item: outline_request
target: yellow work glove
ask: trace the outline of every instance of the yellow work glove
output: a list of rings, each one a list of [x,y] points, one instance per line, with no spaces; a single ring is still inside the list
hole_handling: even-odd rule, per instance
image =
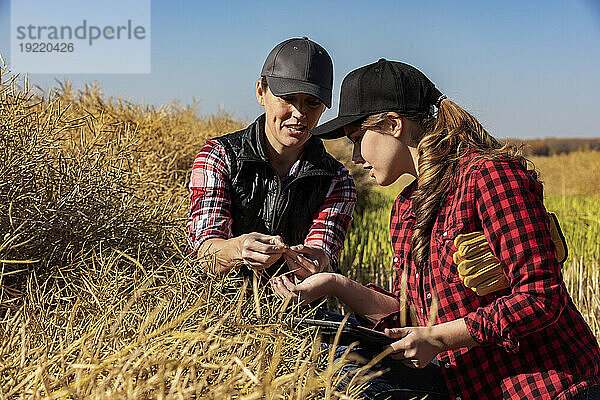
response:
[[[459,277],[464,284],[479,295],[483,296],[496,291],[509,287],[509,283],[505,276],[499,261],[492,253],[483,232],[477,231],[472,233],[460,234],[455,238],[454,243],[457,249],[453,256],[454,263],[457,265]]]
[[[551,236],[557,250],[557,258],[560,264],[562,264],[566,261],[568,254],[568,250],[565,238],[564,238],[558,219],[554,213],[549,213],[550,219],[550,230]]]
[[[459,277],[465,285],[481,296],[509,287],[508,281],[500,265],[499,261],[492,253],[483,233],[479,231],[460,235],[455,238],[454,243],[457,250],[453,255],[453,259],[458,268]],[[567,254],[567,248],[566,243],[556,216],[550,212],[550,231],[552,238],[557,250],[558,260],[561,264],[566,260]]]

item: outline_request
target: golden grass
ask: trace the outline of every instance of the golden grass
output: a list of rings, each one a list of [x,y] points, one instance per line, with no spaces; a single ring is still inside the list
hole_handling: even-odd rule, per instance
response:
[[[540,170],[540,177],[544,184],[545,192],[566,197],[571,196],[600,196],[600,151],[582,150],[567,154],[563,154],[546,157],[533,157],[532,160],[537,170]]]
[[[159,108],[142,106],[103,96],[99,88],[90,84],[76,91],[67,83],[42,95],[29,90],[26,80],[0,66],[0,321],[0,399],[25,398],[132,398],[185,398],[242,399],[277,398],[355,398],[362,381],[357,379],[342,392],[337,391],[340,363],[334,363],[315,338],[315,332],[300,332],[291,327],[291,317],[299,312],[265,294],[264,285],[248,285],[231,276],[220,279],[203,275],[200,267],[211,259],[186,260],[184,227],[187,214],[187,176],[195,156],[207,138],[238,129],[242,124],[225,114],[200,119],[193,107],[168,106]]]
[[[342,392],[336,391],[340,365],[320,348],[313,332],[298,332],[290,326],[291,317],[300,312],[269,296],[260,284],[246,284],[231,276],[219,279],[202,275],[200,266],[211,259],[187,260],[184,254],[185,236],[183,229],[188,212],[187,179],[194,158],[206,139],[242,128],[243,123],[225,114],[200,118],[194,106],[169,105],[157,108],[105,97],[98,86],[88,85],[76,90],[66,82],[44,94],[29,90],[26,80],[0,67],[0,399],[25,398],[234,398],[247,399],[270,398],[356,398],[365,379],[356,379]],[[560,197],[550,209],[558,211],[569,242],[574,244],[564,278],[580,309],[598,336],[598,203],[588,198]],[[360,169],[354,169],[363,196],[348,237],[341,263],[349,275],[386,286],[391,277],[388,223],[393,194],[376,192],[369,196],[368,181]],[[330,144],[330,149],[350,161],[347,144]]]
[[[328,362],[328,353],[321,350],[314,332],[296,331],[291,327],[291,316],[299,314],[297,309],[286,310],[286,304],[274,299],[269,299],[261,287],[247,288],[237,278],[205,279],[191,263],[142,265],[118,252],[106,251],[79,262],[69,270],[42,283],[32,282],[23,309],[4,314],[0,334],[0,398],[86,398],[107,398],[122,399],[157,398],[258,399],[355,398],[362,381],[358,380],[340,393],[336,389],[343,376],[338,374],[341,363]],[[130,263],[133,268],[125,273],[122,263]]]

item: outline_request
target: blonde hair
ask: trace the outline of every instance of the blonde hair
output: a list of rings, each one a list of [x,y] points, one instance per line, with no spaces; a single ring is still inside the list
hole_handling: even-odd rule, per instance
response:
[[[411,256],[420,269],[429,261],[429,246],[431,234],[437,215],[447,196],[448,191],[454,189],[454,177],[461,158],[469,150],[476,154],[475,159],[517,160],[527,169],[527,161],[521,154],[520,149],[507,144],[503,145],[490,135],[472,115],[450,100],[444,98],[439,105],[437,117],[431,112],[427,114],[402,116],[417,122],[422,129],[411,134],[421,136],[416,138],[418,155],[418,170],[417,187],[411,198],[416,220],[411,242]],[[371,128],[379,126],[387,117],[387,112],[368,116],[361,128]]]

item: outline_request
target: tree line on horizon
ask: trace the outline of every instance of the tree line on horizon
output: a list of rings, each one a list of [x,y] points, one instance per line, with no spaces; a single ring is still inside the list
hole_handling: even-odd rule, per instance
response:
[[[516,145],[523,145],[523,153],[527,156],[550,156],[562,154],[568,154],[572,152],[585,150],[600,151],[600,138],[545,138],[541,139],[539,138],[526,140],[511,138],[505,140]]]

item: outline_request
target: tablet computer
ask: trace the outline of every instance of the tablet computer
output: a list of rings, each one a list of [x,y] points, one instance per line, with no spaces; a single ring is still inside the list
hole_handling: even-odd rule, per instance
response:
[[[353,342],[360,342],[360,347],[381,350],[398,339],[391,338],[381,332],[361,326],[347,320],[341,329],[341,333],[339,345],[348,345]],[[314,327],[319,328],[324,340],[333,341],[338,330],[343,322],[316,319],[302,318],[294,318],[294,325],[301,328]]]

